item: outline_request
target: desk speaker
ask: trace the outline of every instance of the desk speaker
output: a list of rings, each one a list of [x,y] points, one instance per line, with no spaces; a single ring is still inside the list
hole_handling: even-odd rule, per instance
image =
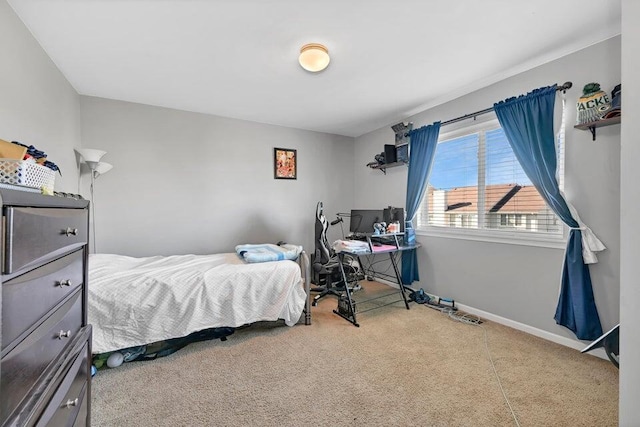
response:
[[[387,164],[391,163],[395,163],[397,160],[396,152],[396,148],[395,145],[389,144],[385,144],[384,146],[385,160]]]

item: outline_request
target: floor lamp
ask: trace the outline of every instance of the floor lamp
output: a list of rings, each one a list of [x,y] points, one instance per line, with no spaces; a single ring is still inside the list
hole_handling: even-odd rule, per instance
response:
[[[110,164],[99,160],[107,153],[102,150],[84,148],[82,149],[75,149],[76,153],[78,153],[80,157],[80,162],[85,164],[89,170],[91,179],[90,188],[91,215],[93,220],[92,223],[93,245],[93,252],[96,253],[95,212],[94,187],[95,180],[101,175],[107,172],[114,167]]]

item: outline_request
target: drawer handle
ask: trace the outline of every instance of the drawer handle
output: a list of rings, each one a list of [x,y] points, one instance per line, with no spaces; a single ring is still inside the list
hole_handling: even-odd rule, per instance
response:
[[[58,334],[58,339],[67,338],[71,336],[71,332],[69,329],[68,331],[60,330],[60,332]]]
[[[64,233],[67,236],[71,236],[71,235],[75,236],[78,234],[78,230],[77,228],[73,228],[67,227]]]
[[[70,286],[72,285],[72,281],[69,279],[65,280],[63,280],[58,282],[58,286],[62,287],[66,286]]]
[[[68,400],[63,406],[63,407],[68,408],[73,407],[78,405],[79,401],[78,397],[73,400]]]

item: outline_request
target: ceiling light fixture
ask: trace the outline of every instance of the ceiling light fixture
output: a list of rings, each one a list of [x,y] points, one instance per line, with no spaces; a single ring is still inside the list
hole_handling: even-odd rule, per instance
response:
[[[325,69],[329,65],[330,59],[328,50],[324,45],[316,43],[305,44],[300,50],[299,63],[304,69],[311,72],[319,72]]]

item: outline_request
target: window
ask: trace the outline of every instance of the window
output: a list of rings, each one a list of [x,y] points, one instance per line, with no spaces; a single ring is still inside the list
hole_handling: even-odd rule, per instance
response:
[[[535,215],[515,214],[500,214],[500,227],[507,228],[526,228],[527,218],[535,218]]]
[[[454,133],[441,135],[436,152],[428,186],[416,217],[418,230],[457,235],[477,235],[515,239],[539,238],[559,240],[563,234],[562,223],[544,201],[522,169],[497,121],[466,128]],[[559,181],[562,189],[563,179],[563,141],[558,139],[559,163]]]

